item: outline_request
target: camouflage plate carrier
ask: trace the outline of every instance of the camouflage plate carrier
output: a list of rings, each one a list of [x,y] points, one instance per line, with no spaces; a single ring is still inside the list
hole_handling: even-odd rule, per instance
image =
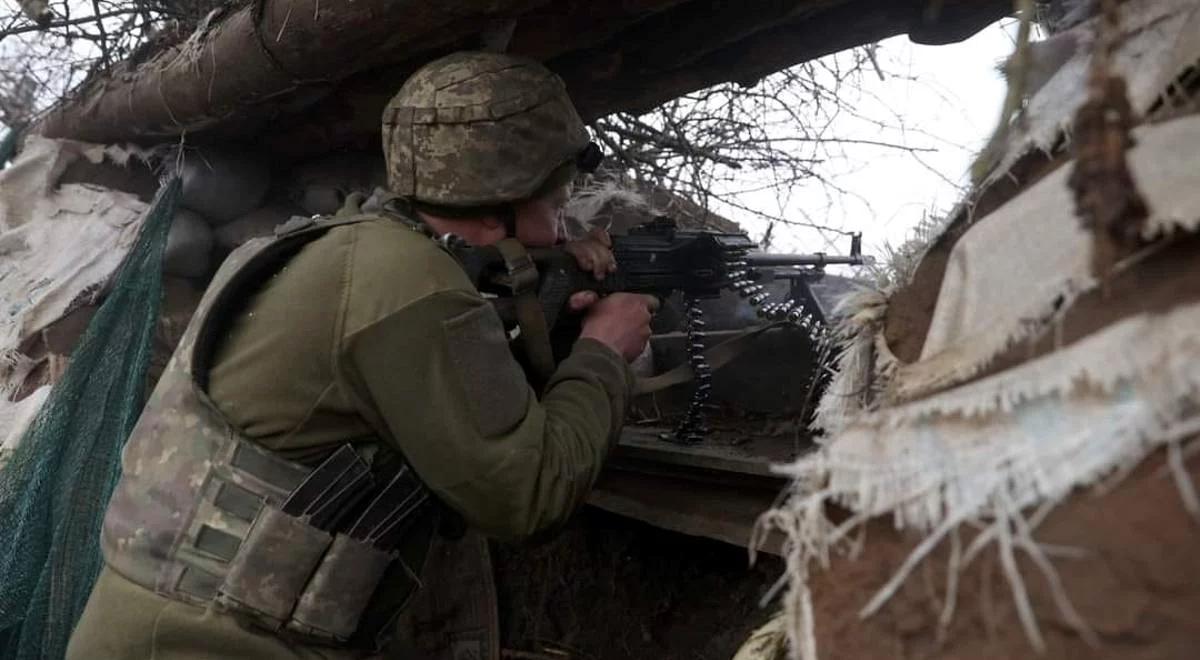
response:
[[[348,445],[316,469],[288,461],[247,439],[225,419],[206,394],[207,371],[223,321],[254,288],[303,247],[333,227],[364,221],[377,216],[359,216],[322,220],[296,218],[279,229],[275,237],[252,240],[232,253],[217,273],[123,451],[123,474],[106,513],[101,542],[106,563],[125,578],[166,597],[201,606],[212,605],[254,624],[302,642],[369,648],[382,646],[395,616],[416,589],[416,575],[373,535],[344,533],[345,525],[316,524],[316,519],[333,520],[316,506],[298,509],[290,505],[305,491],[354,495],[359,523],[373,514],[380,523],[373,528],[396,532],[430,501],[427,490],[403,462],[387,478],[388,486],[372,493],[361,478],[363,462]],[[315,481],[326,465],[349,456],[336,473]],[[411,589],[392,589],[396,575],[411,581]],[[387,573],[388,589],[376,589]]]

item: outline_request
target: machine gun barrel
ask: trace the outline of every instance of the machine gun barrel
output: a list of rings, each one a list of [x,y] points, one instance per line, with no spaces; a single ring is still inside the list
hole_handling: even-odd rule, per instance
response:
[[[768,268],[777,267],[800,266],[816,267],[819,271],[828,265],[852,265],[856,266],[872,263],[872,258],[862,255],[861,246],[861,233],[851,234],[851,247],[849,255],[830,255],[825,253],[795,254],[747,253],[743,259],[750,268],[763,267]]]
[[[856,255],[828,255],[823,253],[801,254],[784,254],[750,253],[743,257],[749,267],[759,267],[813,266],[822,267],[829,265],[861,265],[868,263],[869,259],[860,254]]]

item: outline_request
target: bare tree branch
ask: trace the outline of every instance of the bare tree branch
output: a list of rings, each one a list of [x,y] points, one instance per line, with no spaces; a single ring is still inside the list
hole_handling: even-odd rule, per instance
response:
[[[83,83],[93,77],[106,75],[115,64],[128,58],[153,40],[157,44],[168,44],[186,37],[213,8],[231,3],[227,0],[52,0],[36,20],[17,7],[0,10],[0,119],[10,125],[26,123],[39,112],[69,95]],[[232,4],[240,4],[249,0],[232,0]]]
[[[694,92],[641,115],[618,113],[594,121],[593,129],[612,156],[618,175],[669,189],[707,207],[710,202],[736,212],[767,220],[774,233],[784,226],[808,227],[833,236],[849,233],[794,211],[786,212],[795,190],[821,189],[827,202],[856,197],[836,184],[837,168],[859,164],[867,151],[889,150],[916,158],[919,154],[938,151],[937,147],[910,143],[908,137],[931,137],[907,129],[898,115],[864,113],[857,106],[862,97],[877,101],[863,86],[864,73],[886,78],[874,44],[847,52],[798,65],[767,77],[750,86],[729,83]],[[837,133],[846,118],[880,130],[850,135]],[[779,212],[772,213],[746,201],[764,196],[773,194]]]
[[[32,23],[5,28],[0,34],[0,38],[33,32],[46,31],[61,28],[66,28],[101,21],[105,19],[128,15],[137,12],[136,8],[117,10],[105,12],[96,12],[95,14],[77,18],[54,21],[44,25]]]

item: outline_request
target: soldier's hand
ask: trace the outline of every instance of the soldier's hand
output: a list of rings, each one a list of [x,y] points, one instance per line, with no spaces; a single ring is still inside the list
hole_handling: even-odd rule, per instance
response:
[[[599,300],[599,294],[593,291],[587,290],[574,293],[568,298],[568,309],[572,312],[577,313],[582,312],[594,304]]]
[[[652,296],[628,293],[614,293],[591,304],[584,319],[580,336],[594,339],[608,346],[631,362],[643,352],[651,334],[650,323],[654,312],[658,309],[659,303],[658,299]]]
[[[617,268],[615,258],[611,250],[612,242],[606,230],[599,228],[591,230],[585,238],[564,243],[562,249],[573,256],[581,269],[591,273],[596,280],[602,280],[609,273],[614,272]]]

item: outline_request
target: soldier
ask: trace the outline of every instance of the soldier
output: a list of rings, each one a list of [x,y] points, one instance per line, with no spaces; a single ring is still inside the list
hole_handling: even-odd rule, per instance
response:
[[[378,214],[341,213],[335,218],[295,223],[233,252],[215,278],[125,448],[122,479],[109,505],[102,537],[105,565],[67,651],[69,658],[363,658],[385,647],[397,615],[417,587],[422,560],[435,533],[451,534],[456,520],[498,539],[522,538],[562,523],[584,500],[621,428],[633,381],[628,363],[644,349],[656,301],[645,296],[577,294],[569,304],[583,315],[581,338],[536,391],[510,352],[503,324],[454,256],[433,239],[452,233],[477,246],[494,246],[504,257],[517,295],[528,295],[528,264],[521,246],[555,245],[569,184],[579,167],[594,166],[597,154],[559,79],[534,61],[496,54],[460,53],[433,62],[414,74],[384,110],[383,135],[390,192]],[[602,278],[614,263],[603,233],[569,247],[582,266]]]

